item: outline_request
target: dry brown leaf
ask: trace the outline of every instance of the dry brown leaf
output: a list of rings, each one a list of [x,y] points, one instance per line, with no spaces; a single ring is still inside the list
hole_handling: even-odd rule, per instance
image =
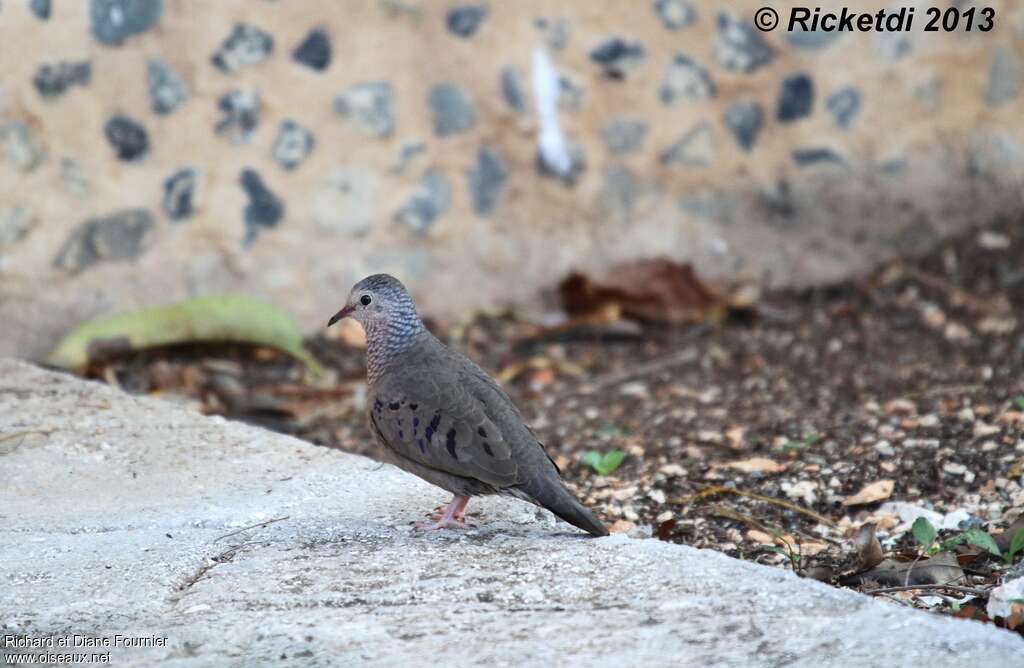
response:
[[[894,481],[890,479],[883,479],[874,482],[867,485],[855,494],[847,497],[842,502],[844,506],[852,506],[869,504],[884,500],[890,497],[894,489]]]
[[[611,268],[605,278],[600,283],[581,273],[573,273],[560,284],[559,290],[565,310],[572,316],[579,316],[607,309],[609,304],[617,305],[625,318],[646,322],[666,322],[673,323],[719,321],[730,309],[748,309],[757,295],[749,290],[739,290],[734,296],[721,294],[702,283],[690,264],[681,264],[665,259],[652,259],[624,263]]]
[[[815,556],[827,550],[828,546],[823,542],[814,541],[810,542],[803,542],[798,547],[799,551],[802,556],[809,557]]]
[[[762,457],[754,457],[748,459],[719,464],[715,464],[712,468],[728,468],[746,473],[775,473],[780,472],[786,469],[786,465],[778,463],[771,459]]]
[[[742,449],[744,442],[745,430],[743,427],[735,426],[725,431],[726,438],[730,447],[737,450]]]

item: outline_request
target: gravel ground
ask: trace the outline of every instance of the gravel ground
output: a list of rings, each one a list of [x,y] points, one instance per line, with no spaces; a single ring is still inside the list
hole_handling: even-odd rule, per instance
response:
[[[973,528],[997,535],[1024,511],[1024,328],[1019,318],[1024,300],[1024,227],[1005,221],[947,242],[926,256],[890,263],[862,280],[801,292],[764,294],[754,307],[714,322],[682,326],[612,322],[548,329],[508,314],[481,316],[453,331],[439,332],[501,378],[572,485],[617,531],[652,532],[660,538],[795,570],[808,576],[897,598],[904,603],[980,618],[986,591],[1006,577],[1005,564],[966,543],[946,550],[963,570],[955,588],[879,592],[888,582],[869,570],[871,539],[860,529],[872,524],[883,553],[898,563],[916,563],[922,556],[909,527],[915,515],[927,514],[945,539]],[[145,353],[96,367],[91,373],[136,392],[159,392],[197,402],[204,411],[259,423],[324,445],[372,455],[371,438],[362,418],[362,354],[333,333],[308,342],[329,373],[309,382],[298,367],[270,351],[204,346]],[[582,460],[588,451],[625,453],[620,467],[602,476]]]

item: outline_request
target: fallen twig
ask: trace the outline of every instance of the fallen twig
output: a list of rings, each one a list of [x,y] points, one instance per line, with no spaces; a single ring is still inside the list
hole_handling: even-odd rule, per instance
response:
[[[776,505],[800,513],[828,526],[836,526],[833,521],[815,512],[788,501],[737,489],[717,486],[711,486],[691,496],[670,500],[674,503],[687,504],[699,499],[718,494],[734,494]]]
[[[886,594],[895,592],[917,590],[917,589],[930,590],[949,590],[981,597],[987,597],[989,593],[988,590],[953,585],[941,584],[921,584],[917,585],[907,585],[882,588],[863,592],[865,594],[871,595]]]
[[[215,543],[225,538],[230,537],[251,529],[260,528],[267,526],[274,523],[289,519],[290,516],[284,516],[282,517],[276,518],[241,528],[237,530],[219,537],[214,540]]]

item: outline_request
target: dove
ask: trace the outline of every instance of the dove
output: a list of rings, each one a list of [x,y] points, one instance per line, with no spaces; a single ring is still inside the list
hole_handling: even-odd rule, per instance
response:
[[[551,511],[555,516],[595,536],[609,535],[607,529],[572,494],[561,481],[560,472],[506,393],[483,369],[461,353],[447,347],[424,327],[411,297],[401,281],[387,274],[374,274],[355,284],[343,308],[330,318],[328,327],[349,316],[364,326],[367,342],[367,409],[370,427],[387,460],[400,468],[454,494],[451,502],[432,518],[437,522],[417,525],[419,529],[465,528],[465,508],[472,496],[500,494],[524,500]]]

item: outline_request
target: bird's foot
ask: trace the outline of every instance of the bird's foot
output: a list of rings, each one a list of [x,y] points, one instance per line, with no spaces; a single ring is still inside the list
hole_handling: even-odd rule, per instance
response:
[[[426,531],[436,530],[446,528],[458,528],[465,529],[473,526],[465,521],[465,509],[470,497],[455,495],[450,503],[436,510],[430,517],[436,521],[433,523],[420,523],[415,525],[415,529]]]
[[[431,531],[449,528],[458,529],[468,529],[474,526],[460,520],[454,518],[444,519],[443,518],[434,523],[426,522],[414,524],[414,528],[419,531]]]
[[[433,521],[439,521],[443,519],[446,506],[441,506],[433,511],[429,516]],[[463,510],[453,515],[453,519],[464,523],[466,515],[465,510]],[[477,512],[472,515],[475,517],[479,515]]]

